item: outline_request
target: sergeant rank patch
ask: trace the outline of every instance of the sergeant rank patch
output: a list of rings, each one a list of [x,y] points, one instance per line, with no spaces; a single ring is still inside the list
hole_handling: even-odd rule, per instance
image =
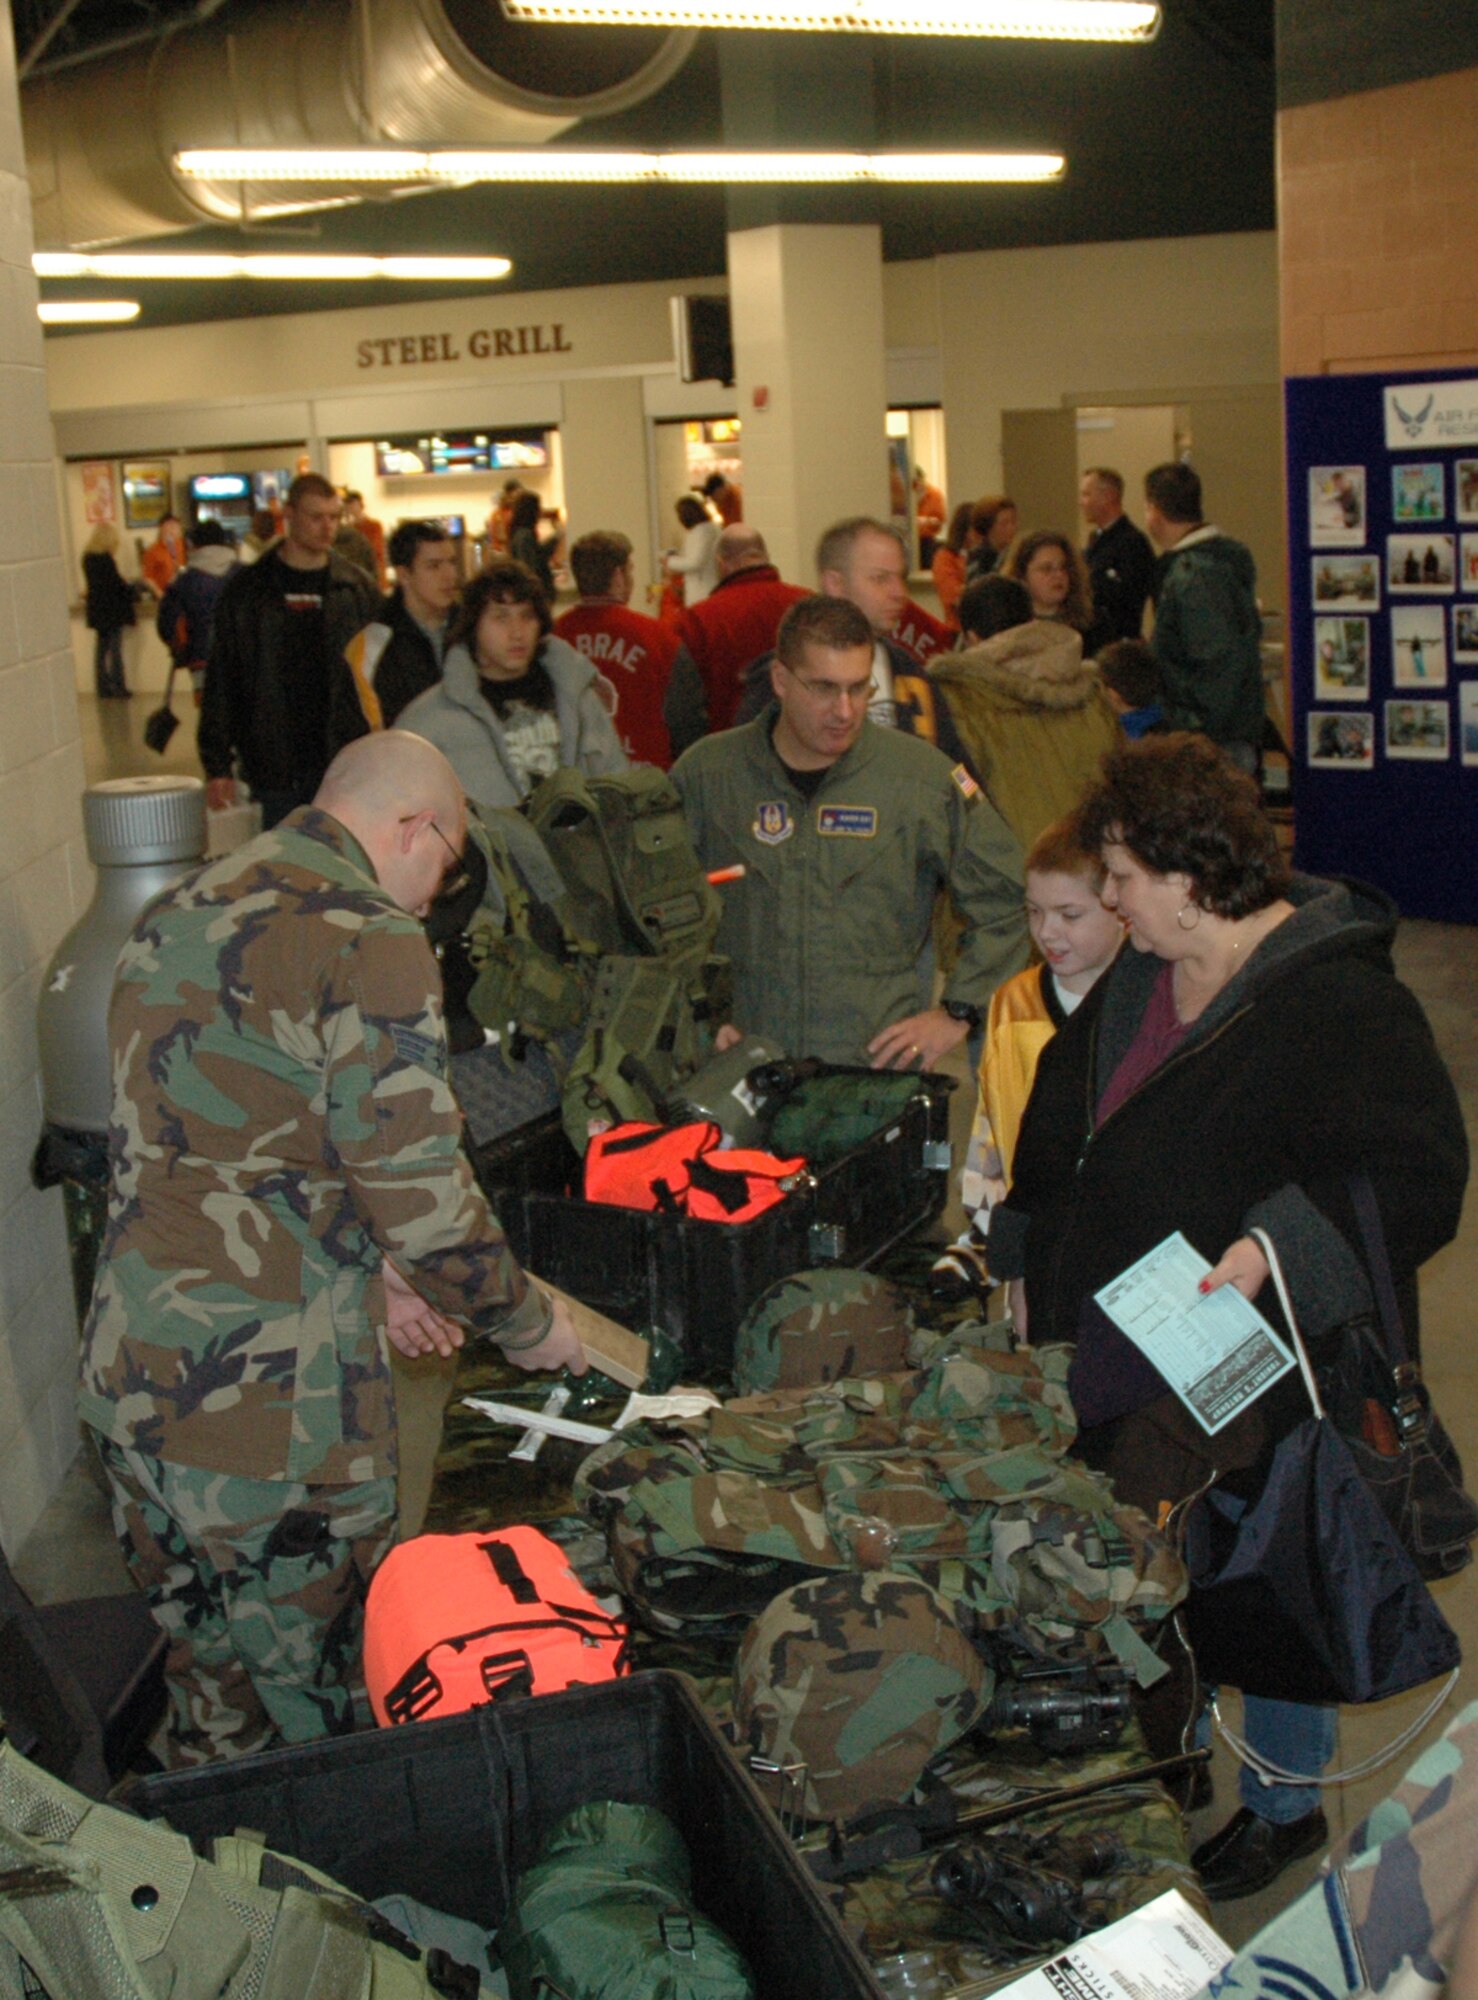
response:
[[[818,832],[822,835],[873,838],[877,834],[878,816],[877,807],[866,806],[826,805],[818,808],[817,819]]]
[[[783,800],[758,802],[751,831],[757,840],[765,844],[776,845],[791,837],[796,827],[788,803]]]

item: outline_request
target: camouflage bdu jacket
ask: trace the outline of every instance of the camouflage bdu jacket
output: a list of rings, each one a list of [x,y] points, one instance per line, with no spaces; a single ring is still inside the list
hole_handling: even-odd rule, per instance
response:
[[[867,1044],[881,1029],[931,1004],[931,918],[945,885],[964,928],[945,996],[986,1008],[996,987],[1027,963],[1022,857],[1015,837],[965,769],[917,738],[869,723],[808,800],[795,789],[771,743],[774,705],[750,725],[694,744],[671,770],[696,847],[706,869],[744,864],[744,878],[721,889],[724,912],[715,947],[733,960],[734,1022],[774,1041],[792,1056],[867,1066]]]
[[[81,1417],[105,1436],[155,1458],[263,1480],[353,1483],[388,1474],[395,1465],[393,1390],[383,1329],[382,1251],[438,1309],[480,1333],[513,1337],[536,1331],[548,1308],[513,1260],[460,1147],[461,1120],[448,1084],[439,973],[420,925],[379,887],[363,850],[334,818],[308,807],[230,856],[208,865],[147,907],[121,957],[108,1021],[114,1078],[109,1215],[83,1347]]]

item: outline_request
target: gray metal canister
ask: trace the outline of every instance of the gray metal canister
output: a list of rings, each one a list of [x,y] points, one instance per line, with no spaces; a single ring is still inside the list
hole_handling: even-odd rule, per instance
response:
[[[31,1169],[37,1186],[63,1186],[77,1313],[85,1317],[106,1208],[108,1127],[112,1092],[106,1017],[118,956],[146,903],[204,858],[206,842],[205,794],[201,781],[185,777],[142,777],[109,780],[89,787],[82,799],[86,850],[98,874],[91,906],[62,940],[49,965],[37,1010],[45,1124]]]

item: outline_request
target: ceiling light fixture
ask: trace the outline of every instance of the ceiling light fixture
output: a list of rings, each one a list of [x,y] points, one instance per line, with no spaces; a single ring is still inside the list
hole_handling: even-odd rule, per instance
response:
[[[44,325],[123,323],[136,318],[141,310],[139,301],[123,300],[40,302],[37,307],[38,317]]]
[[[161,279],[230,279],[358,281],[495,280],[507,277],[513,268],[509,259],[498,257],[397,257],[289,255],[226,255],[207,253],[113,253],[37,252],[32,259],[36,275],[45,278]]]
[[[393,153],[236,150],[188,151],[175,155],[178,169],[191,177],[222,181],[299,181],[333,179],[441,180],[463,184],[482,182],[736,183],[743,182],[984,184],[1051,181],[1064,175],[1065,159],[1058,153],[937,153],[879,154],[780,152],[649,153],[538,148],[519,150],[445,150],[418,154],[402,149]],[[397,163],[393,176],[380,170],[387,156]]]
[[[600,25],[750,29],[1141,42],[1153,39],[1160,27],[1161,9],[1149,0],[854,0],[850,5],[831,0],[502,0],[504,14],[513,21],[576,23]]]

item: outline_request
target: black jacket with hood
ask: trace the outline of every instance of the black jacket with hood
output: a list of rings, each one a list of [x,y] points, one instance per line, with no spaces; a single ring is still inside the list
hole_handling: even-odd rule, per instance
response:
[[[1095,1106],[1138,1030],[1163,960],[1126,948],[1043,1053],[1013,1163],[1013,1188],[993,1213],[989,1257],[996,1276],[1025,1278],[1031,1339],[1079,1341],[1075,1371],[1087,1362],[1098,1381],[1117,1370],[1146,1387],[1145,1402],[1165,1390],[1157,1374],[1147,1386],[1139,1354],[1091,1302],[1093,1294],[1177,1229],[1213,1264],[1256,1224],[1266,1228],[1280,1254],[1302,1330],[1312,1340],[1369,1307],[1370,1298],[1348,1179],[1364,1172],[1374,1185],[1410,1342],[1416,1346],[1415,1270],[1457,1231],[1468,1167],[1467,1141],[1456,1094],[1417,999],[1394,975],[1390,953],[1396,909],[1382,893],[1359,884],[1295,877],[1289,893],[1295,913],[1268,935],[1192,1026],[1173,1054],[1094,1131]],[[1255,1303],[1275,1325],[1279,1313],[1269,1284]]]

